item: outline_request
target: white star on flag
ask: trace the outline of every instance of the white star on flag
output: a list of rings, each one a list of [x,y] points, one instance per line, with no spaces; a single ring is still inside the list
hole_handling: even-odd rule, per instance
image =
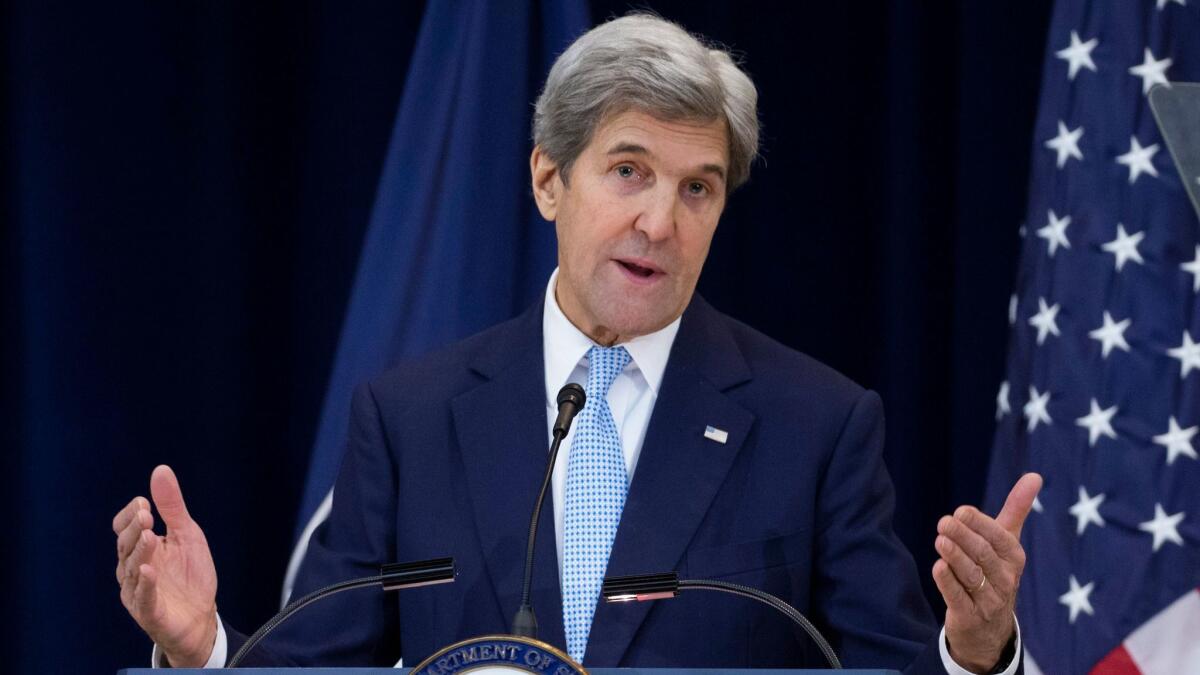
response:
[[[1044,512],[1044,508],[1040,501],[1040,496],[1035,496],[1032,506],[1033,511],[1040,513]]]
[[[1017,296],[1015,293],[1010,296],[1008,311],[1008,322],[1010,326],[1014,324],[1017,318],[1018,300]],[[1200,246],[1198,246],[1198,259],[1200,259]],[[1197,273],[1197,278],[1200,279],[1200,272]]]
[[[1055,150],[1057,154],[1057,167],[1062,170],[1069,158],[1083,160],[1083,155],[1078,145],[1079,140],[1085,129],[1081,126],[1074,130],[1069,130],[1062,120],[1058,120],[1058,133],[1056,137],[1045,141],[1044,146],[1049,149]]]
[[[1127,318],[1119,322],[1115,322],[1108,311],[1105,311],[1103,317],[1104,325],[1089,332],[1090,337],[1102,343],[1102,358],[1106,358],[1115,346],[1127,352],[1131,351],[1130,346],[1124,336],[1124,332],[1131,324],[1131,319]]]
[[[1137,232],[1131,235],[1126,233],[1123,224],[1118,223],[1117,227],[1118,231],[1116,239],[1102,245],[1103,250],[1114,254],[1116,270],[1120,272],[1127,261],[1132,260],[1140,264],[1145,264],[1137,247],[1144,238],[1145,232]]]
[[[1041,238],[1046,239],[1048,243],[1048,253],[1052,258],[1060,245],[1064,248],[1070,248],[1070,243],[1065,234],[1067,228],[1071,222],[1071,217],[1068,215],[1060,219],[1053,210],[1048,210],[1048,224],[1037,230],[1037,235]]]
[[[1178,545],[1183,546],[1183,540],[1178,531],[1178,525],[1183,519],[1186,513],[1182,512],[1167,516],[1160,503],[1155,505],[1155,517],[1151,520],[1139,524],[1139,530],[1153,534],[1153,551],[1157,552],[1165,542],[1169,541]]]
[[[1072,81],[1081,68],[1087,68],[1095,73],[1097,69],[1090,53],[1098,46],[1098,38],[1093,38],[1085,42],[1081,41],[1077,31],[1071,30],[1071,45],[1056,52],[1057,58],[1069,61],[1068,79]]]
[[[1171,465],[1178,456],[1183,455],[1194,459],[1198,458],[1197,453],[1192,444],[1192,439],[1197,433],[1200,427],[1194,426],[1185,429],[1181,428],[1175,417],[1171,416],[1169,420],[1169,428],[1167,432],[1153,437],[1154,443],[1164,446],[1167,451],[1167,464]]]
[[[1101,410],[1095,398],[1092,397],[1089,414],[1076,420],[1077,426],[1088,428],[1089,435],[1089,446],[1093,448],[1101,435],[1115,439],[1117,436],[1112,426],[1111,421],[1113,417],[1118,411],[1118,407],[1114,406]]]
[[[1142,64],[1129,68],[1129,73],[1142,78],[1142,91],[1145,96],[1155,84],[1161,84],[1170,88],[1170,84],[1165,75],[1165,70],[1172,65],[1172,58],[1165,58],[1159,61],[1155,59],[1150,49],[1147,46],[1144,50],[1144,59]]]
[[[1200,292],[1200,243],[1195,246],[1195,258],[1191,261],[1180,265],[1181,269],[1193,275],[1193,292]]]
[[[996,413],[996,419],[999,420],[1012,411],[1009,401],[1009,382],[1003,381],[1000,386],[996,399],[997,408]]]
[[[1057,303],[1052,306],[1048,306],[1043,298],[1039,297],[1038,301],[1039,305],[1039,311],[1028,320],[1029,325],[1036,327],[1038,330],[1037,345],[1042,345],[1047,335],[1052,334],[1059,337],[1061,334],[1056,322],[1056,318],[1061,306]]]
[[[1039,422],[1044,423],[1048,425],[1052,423],[1052,419],[1049,414],[1047,408],[1050,395],[1049,391],[1040,394],[1035,387],[1031,385],[1029,401],[1023,406],[1023,413],[1028,421],[1027,431],[1032,432],[1036,428]]]
[[[1179,347],[1167,350],[1168,355],[1172,357],[1180,360],[1180,377],[1184,379],[1193,368],[1200,369],[1200,343],[1193,342],[1188,332],[1184,330],[1183,334],[1182,343]]]
[[[1200,195],[1200,163],[1190,162],[1156,121],[1151,103],[1171,105],[1200,74],[1200,0],[1148,0],[1101,3],[1057,1],[1042,44],[1044,77],[1035,120],[1025,141],[1033,171],[1019,221],[1029,228],[1019,244],[1020,262],[1008,290],[1017,298],[1005,333],[1008,343],[1004,372],[982,382],[995,387],[1006,381],[1007,411],[994,387],[995,431],[985,507],[994,513],[1023,473],[1036,470],[1046,481],[1021,540],[1029,557],[1016,611],[1021,626],[1026,670],[1035,673],[1200,673],[1200,345],[1200,227],[1193,197]],[[1200,119],[1200,111],[1178,100],[1179,130]]]
[[[1135,136],[1131,136],[1130,150],[1116,158],[1117,163],[1127,166],[1129,170],[1129,183],[1133,185],[1143,172],[1158,178],[1158,173],[1151,159],[1159,150],[1158,144],[1152,144],[1146,147],[1142,147]]]
[[[1074,576],[1070,575],[1069,582],[1071,590],[1059,597],[1059,602],[1069,607],[1069,622],[1073,624],[1081,612],[1094,616],[1094,610],[1090,602],[1089,597],[1095,586],[1094,582],[1090,582],[1086,585],[1081,587]]]
[[[1077,536],[1081,536],[1085,530],[1088,524],[1095,524],[1102,527],[1107,525],[1098,510],[1105,498],[1104,493],[1093,496],[1089,496],[1085,488],[1081,485],[1078,490],[1079,496],[1078,501],[1068,510],[1077,520]]]

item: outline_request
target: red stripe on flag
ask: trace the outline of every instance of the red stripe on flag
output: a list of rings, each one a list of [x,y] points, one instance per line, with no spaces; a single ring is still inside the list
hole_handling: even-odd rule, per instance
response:
[[[1089,675],[1141,675],[1141,672],[1123,645],[1112,651],[1093,667]]]

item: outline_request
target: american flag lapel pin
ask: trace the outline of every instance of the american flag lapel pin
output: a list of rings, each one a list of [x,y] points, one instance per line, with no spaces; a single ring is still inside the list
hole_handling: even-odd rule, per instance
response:
[[[706,427],[703,437],[721,444],[725,444],[728,439],[728,432],[710,425]]]

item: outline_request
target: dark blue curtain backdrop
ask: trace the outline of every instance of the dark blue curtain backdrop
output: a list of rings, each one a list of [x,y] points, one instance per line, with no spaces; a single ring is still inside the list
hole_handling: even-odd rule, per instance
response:
[[[110,518],[133,494],[144,494],[150,469],[162,461],[176,466],[193,514],[205,526],[220,573],[219,608],[235,624],[250,628],[274,612],[334,349],[423,7],[420,3],[77,3],[12,0],[2,7],[3,158],[2,350],[4,509],[4,670],[102,673],[148,662],[149,645],[119,604]],[[897,527],[926,570],[937,514],[981,495],[992,432],[993,398],[1003,371],[1006,311],[1015,265],[1049,3],[957,2],[798,3],[785,10],[728,2],[669,1],[648,6],[741,51],[760,89],[766,159],[730,204],[716,238],[700,290],[718,307],[882,392],[888,410],[888,459],[901,497]],[[592,1],[595,19],[626,12],[627,3]]]

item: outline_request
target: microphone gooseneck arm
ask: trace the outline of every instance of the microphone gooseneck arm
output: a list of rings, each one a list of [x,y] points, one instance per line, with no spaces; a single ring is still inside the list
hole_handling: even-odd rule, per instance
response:
[[[536,531],[543,503],[553,475],[553,466],[559,447],[564,436],[555,431],[553,441],[550,448],[550,467],[545,476],[534,508],[527,540],[527,546],[520,607],[514,617],[512,631],[517,636],[536,638],[538,630],[537,620],[531,605],[531,592],[532,572],[535,554]]]
[[[764,591],[734,583],[712,580],[680,580],[675,572],[648,574],[604,578],[601,595],[609,602],[645,601],[671,598],[685,590],[700,590],[724,592],[754,600],[776,609],[802,628],[818,647],[832,669],[842,669],[841,663],[833,649],[812,623],[798,610],[780,598]]]
[[[433,584],[453,582],[455,577],[453,558],[441,558],[407,563],[395,563],[382,566],[380,574],[336,583],[314,591],[290,603],[253,633],[228,662],[227,668],[236,668],[250,651],[255,647],[271,632],[294,614],[317,601],[344,591],[376,585],[381,585],[384,591],[398,590]]]
[[[512,631],[515,636],[537,638],[538,624],[531,603],[532,574],[535,555],[536,536],[542,507],[551,484],[557,454],[562,441],[565,437],[576,414],[583,408],[586,398],[583,388],[577,384],[569,383],[559,391],[557,398],[559,412],[552,429],[552,442],[550,448],[547,468],[532,514],[528,535],[520,606],[513,620]]]
[[[679,590],[710,590],[724,592],[759,601],[771,606],[791,619],[802,628],[819,648],[832,669],[842,669],[841,663],[832,648],[814,625],[796,609],[778,597],[764,591],[733,583],[711,580],[679,580]]]

